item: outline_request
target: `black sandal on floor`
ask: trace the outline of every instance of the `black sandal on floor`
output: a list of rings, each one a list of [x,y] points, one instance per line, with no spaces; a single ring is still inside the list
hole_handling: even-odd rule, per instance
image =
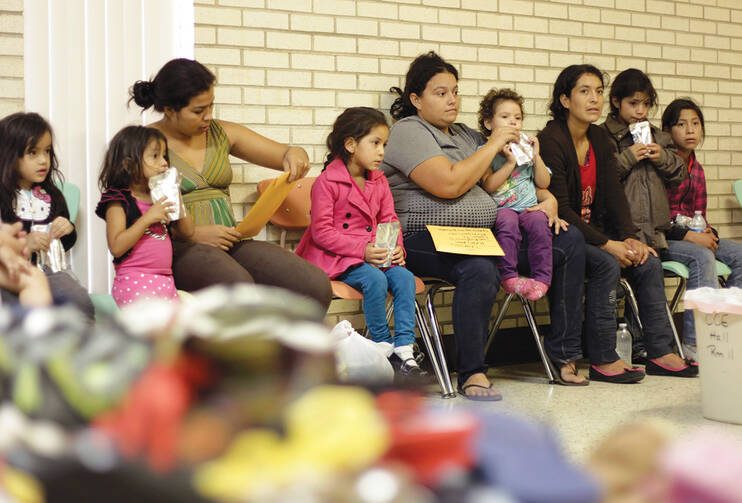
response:
[[[610,372],[602,370],[595,365],[591,365],[589,370],[591,380],[595,381],[599,381],[617,384],[629,384],[636,383],[642,380],[646,375],[644,371],[637,367],[628,368],[624,368],[622,372]]]
[[[648,375],[662,376],[679,377],[690,378],[698,376],[699,371],[699,367],[692,362],[685,359],[685,366],[678,368],[674,368],[660,363],[655,359],[650,359],[645,366],[645,370]]]
[[[551,368],[554,379],[552,382],[562,385],[567,386],[585,386],[589,385],[589,379],[587,378],[582,382],[573,382],[565,380],[564,379],[561,374],[561,367],[566,364],[555,360],[549,359],[549,363]],[[574,368],[573,375],[578,376],[578,370],[574,362],[569,362],[565,365],[573,364],[574,364]]]
[[[466,384],[458,387],[458,393],[465,398],[472,401],[498,401],[502,400],[502,394],[496,391],[493,384],[491,384],[488,386],[484,386],[476,384]],[[487,390],[491,392],[491,393],[484,395],[467,395],[466,390],[470,388],[478,388]]]

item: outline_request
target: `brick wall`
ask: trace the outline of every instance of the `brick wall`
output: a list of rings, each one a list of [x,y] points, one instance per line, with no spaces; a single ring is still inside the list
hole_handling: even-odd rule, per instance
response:
[[[740,176],[736,167],[742,164],[742,5],[736,0],[661,1],[657,0],[566,0],[562,1],[500,0],[400,0],[396,1],[334,0],[196,0],[196,57],[214,70],[218,77],[216,117],[242,123],[275,140],[305,146],[317,173],[324,154],[323,142],[333,120],[345,106],[364,105],[388,109],[392,99],[388,87],[401,84],[409,62],[422,51],[435,50],[460,69],[462,101],[459,119],[474,127],[478,98],[493,86],[512,86],[526,97],[526,130],[535,131],[546,122],[545,109],[553,80],[564,65],[581,62],[593,63],[613,76],[626,67],[635,66],[648,72],[660,94],[660,108],[654,114],[655,124],[664,106],[677,96],[691,95],[702,104],[707,122],[707,138],[698,155],[706,169],[709,192],[709,218],[725,237],[742,238],[742,212],[732,194],[731,183]],[[23,109],[23,0],[0,0],[0,116]],[[234,160],[235,182],[232,191],[237,217],[241,217],[256,199],[255,183],[277,173]],[[358,302],[334,302],[328,319],[348,318],[356,325],[363,324]],[[514,303],[511,316],[503,326],[526,325]],[[536,308],[542,323],[548,320],[543,301]],[[269,228],[264,238],[277,241],[278,230]],[[441,321],[450,322],[450,309],[442,309]],[[450,292],[440,299],[445,306],[451,304]],[[299,236],[296,232],[288,237],[295,243]]]
[[[732,194],[731,183],[742,175],[737,168],[742,162],[742,5],[736,0],[672,1],[646,0],[576,0],[554,1],[506,0],[401,0],[397,1],[333,0],[196,0],[196,57],[215,71],[218,79],[216,117],[243,123],[276,140],[304,146],[317,173],[325,152],[323,143],[333,119],[347,106],[363,105],[388,109],[392,99],[388,87],[401,85],[410,60],[422,52],[434,49],[460,69],[461,109],[459,120],[475,127],[478,99],[493,86],[512,86],[525,97],[526,130],[535,131],[544,125],[551,86],[561,68],[572,63],[593,63],[613,76],[627,67],[637,67],[649,73],[659,93],[660,106],[653,116],[657,124],[664,106],[676,97],[690,95],[702,104],[707,124],[706,139],[698,155],[706,170],[709,194],[709,218],[725,237],[742,237],[742,212]],[[237,183],[232,189],[236,213],[241,216],[255,200],[255,182],[276,173],[234,161]],[[329,316],[330,322],[345,317],[357,325],[364,323],[357,301],[334,302]],[[526,325],[515,302],[505,326]],[[546,306],[542,300],[537,307],[540,322],[548,322]],[[441,309],[446,331],[450,332],[450,308]],[[452,293],[444,294],[441,303],[449,306]],[[276,231],[269,228],[266,239],[276,240]]]
[[[23,32],[24,28],[23,13],[23,0],[0,0],[0,117],[23,110],[24,104],[24,89]]]

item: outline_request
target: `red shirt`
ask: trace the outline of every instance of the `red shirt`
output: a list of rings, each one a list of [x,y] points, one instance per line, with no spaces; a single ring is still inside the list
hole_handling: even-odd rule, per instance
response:
[[[580,170],[582,189],[582,196],[581,217],[586,223],[590,223],[591,211],[591,207],[594,200],[596,185],[596,161],[592,146],[592,144],[589,144],[586,163],[580,165]]]
[[[693,217],[695,210],[701,210],[705,219],[706,218],[707,194],[704,170],[700,163],[697,160],[694,152],[692,152],[689,159],[688,172],[688,176],[679,186],[667,189],[670,211],[670,216],[673,220],[678,214]]]

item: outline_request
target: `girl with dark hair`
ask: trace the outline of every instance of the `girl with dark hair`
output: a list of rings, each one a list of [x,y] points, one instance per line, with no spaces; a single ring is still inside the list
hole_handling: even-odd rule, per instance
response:
[[[667,189],[671,218],[676,222],[667,233],[668,246],[662,255],[663,260],[674,260],[684,264],[689,268],[688,289],[704,287],[719,288],[716,270],[716,259],[720,260],[732,269],[732,274],[727,278],[726,287],[742,287],[742,245],[732,240],[720,239],[716,230],[709,225],[701,232],[694,232],[678,221],[678,216],[691,217],[699,210],[706,220],[707,196],[704,169],[696,157],[695,150],[703,140],[705,128],[703,113],[698,105],[689,98],[681,98],[675,100],[668,105],[662,116],[662,130],[670,135],[683,161],[683,171],[687,173],[687,177],[679,186]],[[687,354],[695,359],[697,352],[695,325],[693,312],[687,309],[684,314],[683,346]]]
[[[631,126],[648,120],[649,111],[657,105],[657,94],[648,76],[640,70],[632,68],[620,72],[612,83],[609,100],[611,111],[602,126],[613,141],[617,151],[616,156],[619,179],[623,184],[634,224],[639,230],[640,240],[658,251],[667,248],[665,233],[670,228],[670,214],[665,187],[677,186],[685,177],[682,160],[678,155],[669,135],[649,123],[651,138],[649,143],[634,141]]]
[[[391,266],[384,266],[388,259],[389,249],[375,246],[378,223],[398,221],[387,180],[378,169],[382,161],[389,131],[384,115],[377,110],[365,107],[348,108],[337,118],[327,139],[328,156],[325,168],[312,187],[311,194],[312,203],[311,222],[296,251],[298,255],[322,268],[330,278],[344,282],[362,292],[364,314],[372,340],[382,345],[389,356],[393,353],[401,361],[400,372],[404,375],[420,375],[422,372],[413,355],[412,347],[415,337],[415,277],[406,269],[401,233],[391,254]],[[395,333],[393,339],[386,319],[386,296],[391,289],[394,300]]]
[[[604,74],[593,65],[572,65],[562,70],[555,83],[549,108],[553,118],[538,135],[544,161],[552,170],[551,189],[558,201],[560,216],[582,231],[586,242],[586,256],[585,327],[591,379],[615,383],[637,382],[644,378],[646,372],[621,360],[616,352],[616,288],[622,274],[628,279],[637,295],[649,360],[645,371],[650,374],[688,377],[697,375],[697,366],[682,359],[672,352],[672,331],[667,313],[662,267],[655,251],[638,239],[638,230],[633,224],[625,194],[619,181],[615,147],[606,131],[594,124],[600,117],[604,102]],[[563,340],[567,363],[582,358],[580,337],[570,337]],[[572,295],[581,291],[581,285],[575,285]]]
[[[215,284],[228,284],[240,282],[257,283],[282,287],[314,298],[326,309],[331,299],[330,282],[321,270],[278,246],[264,241],[244,240],[237,230],[229,193],[232,176],[229,156],[233,155],[250,163],[289,172],[289,182],[305,175],[309,168],[307,153],[299,147],[289,147],[266,138],[241,125],[214,119],[213,114],[215,76],[199,62],[186,59],[175,59],[165,64],[152,81],[138,81],[131,90],[132,100],[144,109],[153,107],[164,114],[163,118],[151,125],[167,137],[169,160],[183,175],[181,189],[188,212],[195,219],[196,229],[190,242],[174,241],[173,272],[178,289],[192,291]]]
[[[404,89],[392,107],[392,114],[400,119],[391,129],[382,169],[387,176],[403,231],[408,269],[419,275],[443,279],[455,285],[452,314],[457,350],[458,389],[460,394],[471,400],[500,400],[501,396],[487,379],[484,349],[489,327],[489,320],[500,281],[495,257],[437,253],[426,224],[493,228],[497,213],[497,205],[478,183],[496,155],[509,142],[519,139],[517,127],[495,127],[486,142],[480,133],[456,121],[459,107],[458,88],[458,72],[434,52],[419,56],[412,62],[407,73]],[[567,271],[566,260],[580,259],[581,250],[579,233],[562,232],[568,251],[554,247],[554,277],[559,277]],[[542,201],[538,207],[548,214],[549,224],[561,228],[562,223],[556,216],[556,203],[546,190],[537,194]],[[552,321],[554,334],[564,329],[564,317]],[[563,290],[558,290],[559,313],[565,313],[570,309],[562,303]],[[578,270],[584,267],[581,261]]]
[[[99,178],[102,197],[96,208],[96,214],[105,220],[108,245],[112,255],[116,272],[112,288],[113,298],[120,307],[147,298],[178,299],[172,273],[172,248],[169,231],[182,239],[187,239],[193,234],[194,226],[192,218],[187,214],[169,227],[169,213],[174,209],[165,197],[153,202],[148,183],[150,177],[163,173],[168,169],[167,140],[158,129],[139,126],[128,126],[117,133],[110,143]]]
[[[547,189],[550,182],[550,173],[539,154],[538,140],[534,137],[528,138],[533,151],[533,160],[518,164],[510,144],[504,146],[502,151],[497,154],[491,165],[491,170],[486,171],[481,181],[482,186],[498,204],[498,216],[495,229],[499,243],[506,255],[498,258],[502,285],[507,293],[516,293],[535,301],[545,295],[551,282],[552,264],[549,258],[552,250],[552,236],[545,213],[533,210],[537,204],[537,189]],[[491,89],[480,102],[479,121],[480,131],[486,138],[494,127],[510,125],[521,131],[523,124],[523,98],[511,89]],[[518,251],[525,236],[529,244],[529,264],[532,277],[526,278],[519,276],[517,268],[518,262]]]
[[[48,122],[38,114],[20,112],[5,117],[0,123],[0,182],[2,189],[0,196],[0,215],[5,223],[21,221],[25,232],[29,253],[41,252],[49,249],[52,240],[59,239],[66,252],[74,245],[77,236],[74,225],[69,219],[69,212],[61,191],[56,184],[61,178],[53,145],[53,132]],[[87,291],[69,274],[64,271],[53,272],[49,267],[44,266],[44,271],[47,276],[55,302],[71,302],[92,321],[94,314],[94,309]],[[49,224],[49,232],[36,231],[31,226]]]

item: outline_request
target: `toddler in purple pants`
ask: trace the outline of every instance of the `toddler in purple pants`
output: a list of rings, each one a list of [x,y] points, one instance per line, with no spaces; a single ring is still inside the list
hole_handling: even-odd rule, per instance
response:
[[[537,300],[544,296],[550,286],[552,271],[552,236],[546,215],[533,209],[538,203],[536,189],[547,189],[550,182],[550,172],[539,154],[539,144],[536,137],[529,137],[528,141],[533,151],[533,160],[519,165],[509,143],[492,160],[491,169],[482,178],[480,183],[499,205],[495,227],[496,237],[505,254],[498,262],[503,288],[506,292],[520,294],[530,300]],[[479,120],[480,131],[487,137],[497,127],[514,127],[521,131],[523,123],[522,97],[511,89],[493,89],[480,101]],[[518,255],[524,233],[528,238],[528,254],[531,278],[519,277],[517,269]]]

